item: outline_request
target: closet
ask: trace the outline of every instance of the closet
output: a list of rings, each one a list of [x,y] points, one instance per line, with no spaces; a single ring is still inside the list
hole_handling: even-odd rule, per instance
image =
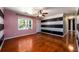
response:
[[[3,23],[4,17],[3,10],[4,9],[0,8],[0,49],[2,47],[4,40],[4,21]]]

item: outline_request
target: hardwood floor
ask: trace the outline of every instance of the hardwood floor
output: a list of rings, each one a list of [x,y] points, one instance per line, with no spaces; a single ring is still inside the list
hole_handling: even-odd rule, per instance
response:
[[[76,52],[77,50],[77,46],[75,34],[72,32],[67,33],[64,37],[60,37],[52,35],[45,34],[43,33],[39,33],[31,35],[25,36],[20,37],[7,40],[6,39],[4,43],[1,51],[4,52],[67,52],[72,51]]]

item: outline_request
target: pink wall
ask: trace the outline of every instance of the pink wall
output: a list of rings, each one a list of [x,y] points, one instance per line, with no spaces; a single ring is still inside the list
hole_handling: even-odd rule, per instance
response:
[[[4,32],[5,38],[15,37],[18,36],[31,34],[36,33],[36,19],[35,19],[31,17],[30,18],[32,18],[33,22],[33,28],[30,30],[18,30],[18,15],[16,15],[16,13],[9,10],[5,10],[4,15],[5,15],[4,18],[4,29],[5,27]],[[29,18],[28,16],[20,16],[23,17]]]

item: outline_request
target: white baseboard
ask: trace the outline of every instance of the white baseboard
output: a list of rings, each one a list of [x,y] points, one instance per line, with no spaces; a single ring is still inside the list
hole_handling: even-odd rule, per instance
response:
[[[5,40],[3,40],[2,44],[1,44],[0,49],[0,51],[3,45]]]
[[[67,32],[65,33],[64,33],[63,37],[67,34],[69,33]]]
[[[48,34],[61,37],[64,37],[64,35],[59,35],[48,33],[44,32],[40,32],[43,33]]]
[[[21,35],[16,36],[12,37],[4,38],[6,40],[19,37],[29,35],[36,34],[38,32],[34,32],[36,33],[33,33]]]

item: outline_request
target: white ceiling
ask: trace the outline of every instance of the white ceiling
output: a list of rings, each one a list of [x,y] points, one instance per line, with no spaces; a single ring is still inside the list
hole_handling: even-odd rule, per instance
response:
[[[47,12],[49,13],[46,15],[46,17],[51,16],[56,14],[65,13],[75,13],[77,8],[75,7],[5,7],[5,9],[8,9],[16,12],[17,13],[23,14],[26,15],[30,15],[35,16],[39,13],[37,12],[42,9],[46,11]]]
[[[50,13],[46,16],[56,15],[55,14],[68,13],[75,13],[77,8],[73,7],[46,7],[45,10],[46,10]]]
[[[25,15],[29,15],[36,16],[37,13],[39,13],[37,12],[43,8],[44,7],[5,7],[5,9],[11,10],[17,13]]]

